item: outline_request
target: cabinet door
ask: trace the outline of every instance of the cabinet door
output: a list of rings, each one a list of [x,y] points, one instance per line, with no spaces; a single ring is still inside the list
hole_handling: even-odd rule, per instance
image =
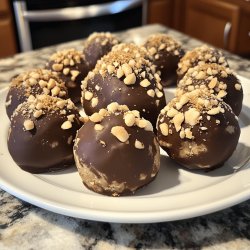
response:
[[[148,23],[158,23],[171,27],[173,26],[174,5],[174,1],[172,0],[148,0]]]
[[[238,6],[228,3],[215,0],[186,0],[186,15],[185,32],[190,35],[218,47],[229,50],[235,53],[237,43],[239,19],[240,10]]]
[[[0,58],[10,56],[16,53],[16,43],[13,24],[11,11],[10,10],[9,1],[7,0],[0,0]]]

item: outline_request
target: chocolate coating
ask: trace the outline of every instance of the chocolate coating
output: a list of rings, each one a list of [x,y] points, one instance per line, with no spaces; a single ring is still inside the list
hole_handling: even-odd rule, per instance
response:
[[[149,54],[149,59],[152,63],[156,65],[156,70],[161,72],[162,85],[166,87],[172,85],[176,85],[177,81],[177,75],[176,71],[178,66],[179,61],[184,54],[184,51],[181,46],[179,42],[178,42],[170,36],[166,34],[154,34],[147,39],[144,45],[147,50]]]
[[[47,94],[53,96],[57,96],[65,99],[68,98],[67,90],[63,81],[59,78],[58,78],[57,74],[49,70],[41,69],[34,69],[23,73],[12,79],[10,86],[9,91],[6,98],[6,111],[9,118],[10,118],[17,106],[22,103],[26,101],[30,95],[37,96],[35,95]]]
[[[112,51],[100,60],[93,71],[90,72],[83,82],[82,103],[84,109],[87,114],[90,115],[102,108],[105,108],[110,102],[117,102],[120,104],[124,104],[128,106],[130,110],[137,109],[141,114],[141,116],[150,121],[155,126],[158,115],[160,111],[165,105],[165,98],[159,75],[155,71],[155,67],[147,60],[141,57],[136,57],[134,53],[122,51]]]
[[[29,100],[19,105],[12,117],[9,131],[8,142],[8,148],[10,154],[19,167],[26,171],[33,173],[42,173],[62,169],[70,166],[74,164],[73,153],[73,140],[77,131],[81,126],[78,112],[71,101],[43,95],[37,97],[38,99]],[[67,122],[62,129],[62,124],[67,121],[70,120],[71,127],[67,127]],[[59,101],[60,108],[57,106]],[[70,118],[69,115],[74,115]]]
[[[129,127],[125,124],[123,111],[117,111],[114,113],[110,113],[105,115],[101,122],[95,123],[90,120],[78,131],[76,138],[74,149],[75,161],[80,175],[85,186],[91,190],[106,195],[117,196],[133,194],[136,190],[148,184],[154,179],[158,172],[160,165],[160,159],[159,146],[152,130],[148,131],[135,125]],[[129,135],[128,141],[122,142],[115,136],[111,132],[115,126],[123,126]],[[135,148],[135,140],[142,142],[144,148]],[[102,130],[96,130],[95,127],[97,124],[102,126]]]
[[[229,67],[228,63],[225,57],[221,51],[211,47],[209,47],[206,45],[202,45],[202,46],[195,48],[191,51],[187,51],[185,55],[183,56],[178,64],[177,74],[178,76],[178,80],[182,79],[182,78],[188,70],[189,69],[197,65],[208,63],[214,63],[227,67]]]
[[[113,46],[119,43],[119,42],[118,38],[114,35],[108,32],[95,32],[89,36],[84,44],[84,47],[83,52],[88,63],[88,70],[92,70],[95,66],[98,60],[102,57],[110,52]]]
[[[88,72],[88,63],[85,58],[82,52],[75,49],[67,49],[65,50],[59,51],[55,53],[51,56],[49,61],[46,65],[46,69],[47,68],[53,71],[57,72],[59,78],[60,78],[64,81],[68,91],[69,96],[74,103],[80,102],[81,92],[81,80],[84,79]]]
[[[175,98],[166,106],[159,116],[157,128],[158,130],[157,137],[161,146],[174,161],[187,168],[192,169],[211,169],[222,166],[227,159],[232,155],[237,145],[240,134],[240,128],[236,117],[229,106],[226,103],[211,96],[204,96],[200,97],[194,96],[186,104],[184,99],[189,93],[181,97]],[[180,103],[185,103],[180,107]],[[177,107],[179,108],[177,112]]]
[[[204,89],[204,88],[208,89],[210,93],[215,95],[216,97],[220,98],[228,104],[232,109],[237,117],[240,113],[242,108],[243,94],[243,90],[240,82],[237,78],[233,71],[225,67],[218,64],[201,64],[189,69],[182,79],[178,84],[177,95],[181,95],[187,91],[191,91],[195,89]]]

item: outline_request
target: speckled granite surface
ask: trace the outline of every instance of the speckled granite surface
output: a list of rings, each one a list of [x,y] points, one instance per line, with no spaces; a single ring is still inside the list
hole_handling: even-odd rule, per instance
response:
[[[29,204],[14,197],[4,191],[0,190],[0,250],[53,249],[53,250],[84,249],[200,249],[219,250],[250,249],[250,200],[233,207],[208,215],[180,221],[148,224],[122,224],[95,222],[79,219],[72,218],[65,216],[52,213]],[[8,84],[9,80],[14,76],[26,69],[43,65],[49,55],[57,49],[65,47],[81,47],[81,41],[76,41],[67,44],[56,46],[18,55],[12,58],[8,58],[0,61],[0,89]],[[153,25],[120,34],[122,38],[127,41],[132,40],[139,42],[145,37],[152,33],[166,31],[173,35],[177,39],[182,42],[185,48],[192,48],[198,46],[199,42],[181,34],[158,25]],[[227,53],[230,65],[240,75],[250,78],[250,61],[241,59],[237,56],[233,55]]]

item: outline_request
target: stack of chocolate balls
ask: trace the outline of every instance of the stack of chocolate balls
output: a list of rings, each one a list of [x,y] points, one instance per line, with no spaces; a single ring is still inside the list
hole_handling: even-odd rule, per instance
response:
[[[234,73],[229,67],[222,53],[212,48],[206,46],[202,46],[186,53],[179,63],[178,68],[179,81],[177,86],[176,97],[168,103],[166,107],[162,109],[157,122],[158,138],[160,145],[168,154],[171,158],[181,165],[189,169],[212,169],[222,166],[227,159],[232,155],[237,145],[240,134],[240,129],[237,116],[241,113],[243,93],[241,84]]]
[[[11,121],[8,139],[8,148],[13,159],[23,170],[33,173],[42,173],[66,168],[75,163],[84,184],[88,189],[101,194],[113,196],[129,195],[153,181],[157,175],[160,167],[160,154],[159,145],[178,163],[190,169],[211,169],[222,165],[230,156],[236,147],[240,133],[237,117],[241,111],[243,94],[241,84],[228,65],[224,56],[218,50],[203,46],[185,54],[180,44],[167,34],[156,34],[149,37],[142,46],[131,43],[121,43],[117,37],[109,33],[94,33],[84,42],[82,50],[66,49],[54,53],[47,62],[44,69],[36,69],[25,72],[12,80],[6,102],[6,111]],[[177,85],[176,97],[167,104],[163,87]],[[86,116],[80,117],[77,105],[84,110]]]

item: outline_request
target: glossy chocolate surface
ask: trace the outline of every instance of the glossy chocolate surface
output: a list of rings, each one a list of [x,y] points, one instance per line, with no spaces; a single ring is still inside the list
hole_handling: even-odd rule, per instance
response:
[[[133,193],[137,189],[149,183],[154,179],[158,166],[155,166],[154,158],[159,156],[159,149],[153,132],[142,129],[135,126],[131,127],[127,127],[121,114],[117,115],[112,114],[112,115],[105,117],[100,124],[104,127],[102,131],[97,131],[94,129],[95,123],[88,121],[78,132],[76,140],[80,140],[75,147],[75,153],[79,160],[83,168],[87,168],[96,175],[100,173],[104,174],[108,183],[111,184],[112,182],[121,183],[125,183],[125,188],[117,195],[125,195]],[[128,142],[124,143],[118,140],[110,131],[115,126],[124,126],[130,136]],[[135,148],[135,139],[144,143],[144,149]],[[116,190],[113,191],[102,189],[101,193],[108,195],[112,195]],[[91,189],[90,180],[83,180],[83,183],[89,188]],[[144,178],[140,180],[140,176],[144,176]],[[150,175],[154,172],[154,176]]]
[[[184,138],[180,138],[180,132],[176,131],[168,116],[161,114],[159,117],[158,130],[157,134],[158,140],[161,146],[174,161],[187,168],[192,169],[211,169],[222,166],[225,162],[232,154],[236,148],[240,134],[240,128],[237,120],[232,111],[226,103],[222,106],[229,108],[225,108],[225,112],[210,116],[210,120],[207,119],[207,114],[201,114],[202,118],[201,122],[193,126],[192,133],[195,139]],[[172,133],[165,136],[162,133],[159,126],[163,123],[166,123],[171,129]],[[180,111],[185,112],[190,109],[190,105],[186,104]],[[190,128],[190,126],[183,124],[183,128]],[[181,156],[182,152],[186,153],[186,157]],[[202,126],[207,130],[201,130]]]
[[[43,110],[44,114],[37,118],[32,117],[28,118],[34,122],[35,128],[27,131],[23,126],[24,122],[27,118],[20,112],[15,111],[15,113],[12,118],[8,138],[8,147],[10,154],[15,162],[24,170],[33,173],[42,173],[62,169],[70,166],[74,164],[73,153],[73,140],[77,131],[81,126],[78,113],[75,109],[68,110],[65,108],[67,114],[62,114],[58,111],[51,112],[48,110]],[[62,129],[61,127],[64,122],[67,121],[67,116],[74,113],[75,117],[71,129]],[[21,104],[25,105],[26,103]]]

